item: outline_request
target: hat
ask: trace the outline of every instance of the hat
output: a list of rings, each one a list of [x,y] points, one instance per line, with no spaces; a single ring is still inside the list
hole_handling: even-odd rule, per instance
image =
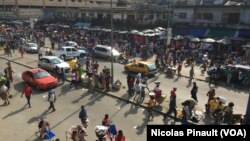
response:
[[[155,81],[155,84],[159,85],[161,82],[159,81]]]
[[[154,92],[151,92],[150,91],[149,96],[153,96],[154,98],[155,94]]]

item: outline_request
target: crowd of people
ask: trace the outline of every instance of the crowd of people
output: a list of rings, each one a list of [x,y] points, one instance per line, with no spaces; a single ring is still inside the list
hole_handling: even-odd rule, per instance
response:
[[[133,37],[123,35],[115,37],[114,47],[124,54],[125,58],[141,57],[144,60],[154,55],[156,55],[155,65],[159,68],[163,67],[164,68],[177,66],[178,77],[181,77],[182,66],[184,62],[192,67],[189,72],[189,83],[194,85],[191,91],[191,98],[196,102],[198,102],[197,94],[198,90],[197,83],[192,81],[194,78],[194,63],[201,64],[202,72],[203,73],[207,70],[208,66],[215,66],[219,69],[221,62],[211,58],[211,52],[204,52],[204,51],[192,53],[174,47],[164,48],[166,46],[164,41],[149,40],[149,44],[144,38],[134,40]],[[24,31],[29,27],[26,26],[22,27],[14,26],[11,31],[3,31],[10,40],[3,45],[7,54],[11,57],[11,50],[19,49],[22,59],[24,54],[23,45],[26,40],[32,40],[39,45],[44,44],[46,36],[50,38],[52,50],[56,48],[56,43],[59,47],[65,41],[71,40],[77,42],[79,46],[85,46],[90,54],[95,44],[111,45],[110,38],[110,34],[104,32],[100,32],[85,30],[78,30],[60,29],[53,27],[49,27],[37,29],[33,32]],[[95,87],[109,92],[112,88],[111,81],[111,73],[109,68],[105,67],[102,69],[99,68],[99,63],[90,56],[86,57],[85,70],[83,64],[77,63],[70,72],[66,72],[64,69],[56,68],[55,73],[64,84],[68,76],[70,77],[70,83],[69,90],[73,85],[77,90],[86,80],[89,92],[93,92]],[[227,107],[223,99],[215,96],[215,89],[213,89],[208,92],[208,101],[206,105],[206,113],[211,116],[215,124],[227,123],[228,124],[233,124],[235,119],[233,116],[233,111],[234,103],[229,102]],[[129,73],[128,72],[127,79],[128,95],[134,96],[134,100],[138,105],[144,102],[146,90],[150,91],[147,85],[147,74],[143,74],[139,73],[135,76]],[[88,125],[88,117],[87,112],[84,106],[82,106],[79,115],[82,125],[78,125],[72,128],[71,137],[74,141],[84,141],[86,136],[87,136],[86,129]],[[161,92],[160,85],[157,81],[153,90],[154,94],[149,96],[149,100],[144,103],[148,108],[148,114],[149,118],[153,119],[152,109],[163,97]],[[107,127],[107,130],[104,135],[112,141],[113,137],[116,141],[125,141],[125,137],[122,130],[111,134],[108,129],[110,125],[109,117],[107,113],[102,121],[102,126]],[[182,124],[187,124],[188,120],[193,118],[194,104],[189,101],[182,102]],[[172,113],[174,113],[175,120],[177,118],[176,99],[177,95],[176,92],[178,88],[173,88],[170,93],[169,109],[164,115],[164,119]],[[230,54],[226,60],[227,64],[240,64],[249,65],[248,61],[241,57]],[[31,109],[31,100],[32,91],[27,84],[22,91],[27,99],[27,103]],[[50,105],[48,109],[56,110],[54,103],[56,98],[53,90],[49,90],[48,99]],[[12,72],[13,73],[10,62],[4,71],[8,82],[13,82]],[[43,124],[39,125],[39,131],[41,132],[41,136],[45,133],[45,129],[49,127],[49,123],[42,120]],[[216,84],[217,79],[212,74],[209,84],[213,82]],[[9,90],[10,88],[9,83],[5,83]],[[22,34],[13,34],[17,31]],[[101,137],[97,140],[101,141]]]

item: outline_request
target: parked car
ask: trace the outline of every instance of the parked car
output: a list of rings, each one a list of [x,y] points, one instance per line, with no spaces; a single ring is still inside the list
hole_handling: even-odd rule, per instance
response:
[[[33,53],[37,53],[38,51],[38,45],[35,43],[27,43],[24,45],[24,49],[26,52]]]
[[[116,60],[117,60],[120,55],[120,54],[117,50],[113,49],[110,48],[112,47],[110,46],[100,45],[96,45],[93,49],[94,57],[98,57],[107,59],[111,59],[111,50],[112,50],[113,55],[113,59]]]
[[[78,50],[77,48],[70,46],[64,46],[57,50],[54,50],[54,51],[43,48],[42,47],[39,51],[39,58],[43,57],[41,56],[45,56],[49,55],[46,53],[51,52],[52,54],[53,55],[59,57],[64,60],[68,59],[77,58],[82,58],[86,56],[86,52],[83,50]]]
[[[139,73],[151,75],[155,75],[157,73],[157,69],[155,64],[154,63],[150,63],[145,61],[141,61],[137,63],[131,63],[124,65],[124,67],[125,71],[135,73]]]
[[[58,79],[51,75],[46,71],[40,68],[33,68],[35,69],[30,69],[26,71],[25,70],[22,74],[22,79],[27,83],[36,87],[38,90],[43,89],[43,90],[46,89],[53,88],[57,86],[58,86]]]
[[[60,45],[63,46],[70,46],[78,48],[78,44],[76,42],[72,41],[66,41]]]
[[[56,67],[61,68],[59,69],[64,68],[66,72],[69,72],[70,68],[69,64],[68,63],[63,61],[63,60],[56,56],[45,56],[41,58],[40,58],[38,62],[38,67],[42,68],[46,70],[53,71],[55,71]]]

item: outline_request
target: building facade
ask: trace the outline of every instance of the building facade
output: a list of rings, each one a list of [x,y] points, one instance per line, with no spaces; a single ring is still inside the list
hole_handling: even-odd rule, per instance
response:
[[[84,20],[99,19],[109,19],[111,16],[111,1],[112,3],[112,10],[114,20],[136,22],[142,24],[150,24],[158,22],[165,22],[168,26],[172,25],[185,26],[235,26],[244,26],[248,27],[250,24],[250,0],[235,0],[234,3],[232,1],[220,0],[0,0],[0,17],[5,18],[13,18],[28,19],[32,18],[47,19],[53,19],[57,18],[67,20],[71,20],[80,19]]]

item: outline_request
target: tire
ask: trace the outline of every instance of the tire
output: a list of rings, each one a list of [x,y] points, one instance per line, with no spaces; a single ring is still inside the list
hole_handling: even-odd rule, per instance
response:
[[[66,60],[66,56],[65,55],[61,55],[60,58],[65,61]]]
[[[39,61],[42,57],[42,54],[39,54],[38,57]]]
[[[85,54],[80,54],[80,58],[86,57],[85,56]]]
[[[40,90],[39,86],[36,86],[36,89],[39,90]]]

